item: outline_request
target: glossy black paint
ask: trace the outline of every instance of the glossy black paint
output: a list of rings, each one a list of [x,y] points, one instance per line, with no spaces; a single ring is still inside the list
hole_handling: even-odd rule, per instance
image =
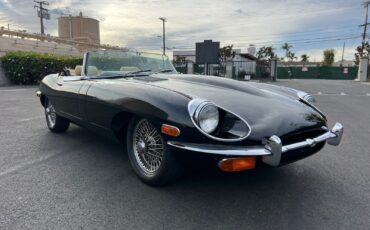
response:
[[[114,130],[117,130],[115,119],[120,116],[129,117],[133,114],[150,119],[158,128],[164,123],[179,127],[182,134],[178,137],[166,137],[167,139],[187,142],[232,145],[261,145],[264,138],[274,135],[281,137],[294,133],[326,126],[326,119],[314,109],[299,101],[294,90],[265,84],[243,82],[210,76],[170,74],[151,74],[153,75],[111,79],[96,79],[78,80],[78,77],[68,77],[63,80],[57,75],[49,75],[42,80],[40,87],[41,93],[52,101],[58,114],[69,119],[76,124],[88,127],[100,133],[105,133],[111,136],[115,135]],[[233,112],[246,120],[251,127],[252,131],[249,137],[242,141],[227,143],[211,139],[200,133],[194,126],[189,116],[187,108],[189,101],[194,98],[202,98],[213,102],[219,106]]]

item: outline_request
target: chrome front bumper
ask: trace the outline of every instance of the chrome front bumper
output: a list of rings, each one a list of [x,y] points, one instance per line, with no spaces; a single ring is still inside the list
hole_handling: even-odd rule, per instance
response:
[[[291,144],[283,146],[281,140],[278,136],[274,135],[269,138],[267,142],[264,146],[247,148],[243,147],[239,147],[221,146],[198,144],[188,143],[182,143],[173,141],[169,141],[168,144],[173,147],[185,150],[218,155],[239,157],[246,156],[262,156],[262,161],[267,164],[273,166],[278,166],[280,163],[282,153],[301,148],[306,147],[313,147],[318,143],[326,141],[328,144],[336,146],[340,144],[343,133],[343,127],[341,123],[336,123],[332,129],[321,135],[311,139],[307,139],[304,141]]]

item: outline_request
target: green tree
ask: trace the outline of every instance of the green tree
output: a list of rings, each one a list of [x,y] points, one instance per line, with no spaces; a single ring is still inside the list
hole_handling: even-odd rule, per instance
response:
[[[270,69],[269,71],[270,66],[269,61],[270,61],[275,58],[277,58],[277,56],[274,51],[275,49],[271,46],[264,46],[260,48],[259,49],[256,55],[257,59],[257,72],[259,73],[259,77],[263,78],[267,78],[270,74]]]
[[[233,44],[229,45],[227,45],[219,49],[219,56],[220,66],[224,75],[226,74],[226,63],[227,61],[231,61],[235,56],[235,51],[233,51]]]
[[[180,66],[186,64],[186,57],[184,56],[176,56],[176,57],[173,61],[174,64]]]
[[[326,66],[330,66],[334,63],[335,57],[335,50],[333,49],[327,49],[323,51],[324,60],[323,61],[323,65]]]
[[[285,56],[289,61],[289,57],[291,56],[291,49],[294,47],[290,45],[287,43],[283,43],[285,44],[281,47],[285,52]]]
[[[277,58],[277,56],[274,51],[275,49],[271,46],[264,46],[260,48],[259,49],[256,55],[257,59],[261,61],[264,60],[271,60],[275,58]]]
[[[301,61],[304,62],[308,62],[310,57],[306,54],[302,54],[301,57]]]
[[[368,41],[366,41],[364,45],[364,49],[362,49],[362,45],[360,45],[356,48],[355,59],[354,61],[356,65],[359,65],[360,60],[361,56],[368,57],[370,53],[370,45]]]
[[[294,52],[289,51],[287,57],[287,58],[290,62],[294,62],[293,61],[298,59]]]
[[[219,49],[219,58],[221,63],[225,63],[225,62],[230,60],[234,58],[235,56],[235,51],[233,51],[233,43],[232,45],[228,45],[223,47]]]

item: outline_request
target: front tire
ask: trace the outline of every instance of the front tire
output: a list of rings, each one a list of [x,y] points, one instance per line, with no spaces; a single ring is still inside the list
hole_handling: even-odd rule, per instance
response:
[[[146,183],[153,186],[161,186],[172,182],[182,175],[183,167],[175,158],[172,152],[168,148],[160,132],[146,119],[135,117],[130,121],[127,136],[127,150],[132,168],[141,180]]]
[[[48,127],[51,132],[56,133],[61,133],[66,132],[69,127],[70,123],[67,119],[64,118],[57,115],[54,107],[50,100],[46,99],[45,108],[45,112],[46,122]]]

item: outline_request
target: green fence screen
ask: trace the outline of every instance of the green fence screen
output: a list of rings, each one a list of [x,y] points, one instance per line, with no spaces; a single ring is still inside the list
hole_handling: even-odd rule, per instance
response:
[[[298,79],[321,79],[352,80],[357,77],[358,67],[304,67],[306,68],[298,67],[278,67],[277,71],[277,75],[278,79],[291,79],[289,78]]]

